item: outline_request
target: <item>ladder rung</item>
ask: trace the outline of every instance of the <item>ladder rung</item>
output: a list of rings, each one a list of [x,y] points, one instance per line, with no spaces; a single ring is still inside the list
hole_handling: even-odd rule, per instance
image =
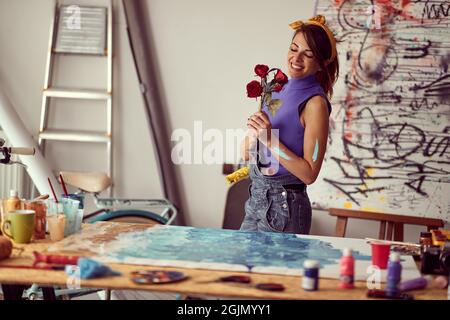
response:
[[[58,88],[47,88],[49,89],[44,89],[43,94],[48,97],[66,98],[83,99],[102,100],[106,100],[111,97],[111,94],[106,91],[91,89],[80,89]]]
[[[81,131],[63,130],[53,129],[49,130],[47,129],[39,134],[39,138],[46,140],[72,141],[87,142],[110,142],[111,140],[110,136],[103,132],[91,131]]]

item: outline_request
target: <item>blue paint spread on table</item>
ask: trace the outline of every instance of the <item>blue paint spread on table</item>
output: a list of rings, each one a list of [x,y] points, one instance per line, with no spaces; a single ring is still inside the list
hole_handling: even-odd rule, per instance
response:
[[[108,251],[107,256],[119,262],[129,258],[188,261],[210,263],[223,263],[237,265],[243,265],[250,269],[256,266],[292,268],[297,269],[302,268],[304,260],[309,259],[319,260],[321,266],[338,263],[342,255],[341,250],[334,248],[331,243],[317,239],[301,238],[293,234],[288,234],[264,232],[250,232],[218,229],[169,226],[151,228],[146,230],[121,234],[117,240],[122,244],[128,243],[129,245],[122,245],[112,251]],[[370,260],[371,256],[363,255],[355,251],[354,254],[355,260]]]

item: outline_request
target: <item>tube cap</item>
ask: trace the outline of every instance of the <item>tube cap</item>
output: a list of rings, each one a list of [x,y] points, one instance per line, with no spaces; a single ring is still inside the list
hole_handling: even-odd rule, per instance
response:
[[[344,248],[343,251],[343,256],[352,256],[352,249],[350,248]]]
[[[18,191],[13,189],[11,189],[10,192],[10,197],[18,197]]]
[[[304,263],[304,268],[319,268],[320,263],[318,262],[320,261],[314,260],[305,260]]]
[[[394,252],[390,254],[390,261],[397,262],[401,261],[400,260],[400,256],[399,253],[395,252]]]

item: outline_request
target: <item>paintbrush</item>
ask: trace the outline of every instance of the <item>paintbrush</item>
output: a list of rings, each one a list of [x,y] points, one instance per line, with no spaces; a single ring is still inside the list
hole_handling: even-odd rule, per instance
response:
[[[366,242],[377,242],[389,244],[394,245],[408,246],[415,247],[420,247],[420,245],[419,244],[404,242],[394,241],[384,240],[369,238],[365,238]]]
[[[34,258],[34,262],[35,264],[42,263],[54,264],[63,265],[77,265],[78,261],[80,257],[78,256],[53,255],[49,255],[41,253],[40,253],[36,251],[33,252]]]
[[[49,197],[49,195],[48,194],[45,194],[41,195],[31,200],[30,202],[36,202],[42,200],[48,199]]]
[[[62,265],[58,265],[42,264],[40,265],[38,264],[34,265],[0,265],[0,268],[8,268],[25,269],[29,269],[48,270],[64,270],[65,268],[66,267]]]

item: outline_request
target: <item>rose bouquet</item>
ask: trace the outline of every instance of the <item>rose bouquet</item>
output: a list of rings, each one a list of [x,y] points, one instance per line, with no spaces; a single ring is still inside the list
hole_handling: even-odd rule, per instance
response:
[[[272,99],[272,92],[279,92],[288,81],[288,77],[278,68],[269,68],[267,65],[259,64],[254,67],[255,75],[261,79],[258,80],[254,80],[248,83],[246,87],[247,91],[247,96],[250,98],[260,98],[258,111],[261,111],[265,103],[267,106],[273,117],[281,106],[283,102],[279,99]],[[227,183],[233,183],[238,181],[247,177],[249,173],[249,168],[246,166],[226,176]],[[269,81],[268,77],[272,72],[273,78]]]
[[[269,110],[273,116],[275,116],[276,111],[281,107],[282,101],[278,99],[272,99],[272,92],[277,92],[281,91],[284,85],[288,82],[288,78],[280,69],[276,68],[269,69],[268,65],[257,64],[254,69],[256,76],[260,77],[260,81],[254,80],[247,84],[247,96],[251,98],[256,98],[261,97],[259,105],[259,111],[261,111],[265,102]],[[272,81],[268,81],[268,77],[271,72],[276,72],[273,77]]]

